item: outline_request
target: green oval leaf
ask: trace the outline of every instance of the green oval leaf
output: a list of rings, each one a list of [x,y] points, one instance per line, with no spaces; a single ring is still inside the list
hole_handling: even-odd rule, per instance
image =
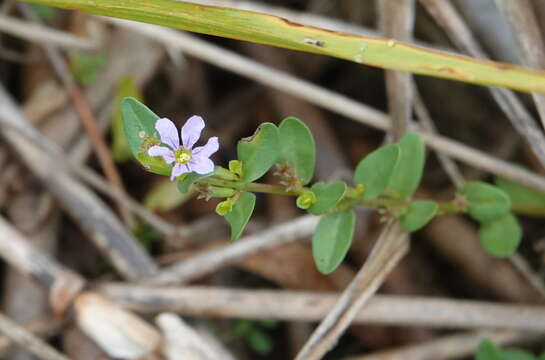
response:
[[[508,179],[496,178],[496,185],[509,196],[511,203],[511,209],[516,211],[519,214],[538,216],[545,217],[545,194]]]
[[[508,195],[497,187],[483,182],[469,182],[464,185],[460,191],[460,193],[466,197],[468,204],[468,213],[476,220],[482,222],[486,222],[503,215],[509,213],[511,204]]]
[[[362,159],[357,166],[355,171],[353,180],[355,184],[360,184],[365,186],[363,197],[366,200],[372,199],[383,193],[389,182],[394,169],[396,166],[400,157],[400,147],[396,144],[390,144],[392,145],[383,146],[372,152]]]
[[[344,212],[325,215],[321,218],[314,235],[312,239],[312,247],[313,257],[318,270],[324,274],[328,274],[334,271],[340,264],[346,255],[352,241],[354,231],[356,214],[352,209]]]
[[[190,186],[199,180],[208,177],[212,176],[216,172],[219,167],[220,166],[215,166],[214,171],[211,172],[207,174],[198,174],[194,172],[189,173],[181,176],[177,178],[177,182],[176,180],[178,190],[183,194],[185,194],[189,192]]]
[[[302,185],[306,184],[313,178],[316,160],[315,147],[315,141],[307,125],[300,120],[294,117],[288,117],[282,121],[278,128],[280,137],[281,154],[282,158],[287,160],[289,164],[293,167],[297,176],[301,179]]]
[[[242,163],[242,172],[241,181],[245,183],[249,183],[259,178],[265,174],[278,159],[279,155],[279,140],[278,129],[273,123],[262,123],[252,137],[240,140],[237,145],[237,150],[238,158]]]
[[[231,241],[233,242],[237,240],[241,235],[253,212],[255,205],[256,197],[253,193],[247,192],[243,192],[235,203],[231,212],[227,213],[224,217],[229,224],[231,229]]]
[[[513,215],[507,214],[483,224],[479,231],[479,239],[481,244],[485,251],[494,256],[502,258],[511,255],[517,248],[520,243],[522,236],[522,232],[517,220]]]
[[[437,212],[438,208],[438,204],[434,201],[424,200],[419,200],[417,201],[413,201],[409,206],[407,212],[400,217],[400,222],[403,229],[408,232],[413,232],[418,230],[424,226],[434,217]]]
[[[407,198],[411,196],[417,188],[421,180],[425,162],[425,146],[418,133],[410,132],[399,140],[398,144],[400,148],[400,158],[395,167],[387,187],[393,196],[401,198]]]
[[[490,340],[486,339],[481,341],[475,355],[475,360],[504,360],[503,354],[500,348]]]
[[[347,187],[346,183],[342,182],[329,183],[319,182],[313,185],[310,190],[315,194],[316,200],[313,205],[308,208],[308,212],[314,215],[319,215],[325,213],[331,209],[341,200],[344,195],[346,191]]]
[[[155,128],[155,124],[159,117],[143,104],[134,98],[128,97],[123,100],[121,106],[121,111],[123,119],[124,131],[132,153],[136,158],[139,153],[147,151],[145,143],[155,139],[160,143],[159,136]]]

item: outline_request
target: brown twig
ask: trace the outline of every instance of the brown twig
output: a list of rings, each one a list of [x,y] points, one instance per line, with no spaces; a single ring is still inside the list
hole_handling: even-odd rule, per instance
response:
[[[4,260],[23,274],[32,277],[48,289],[49,293],[49,303],[55,313],[62,313],[85,284],[85,280],[75,273],[66,268],[38,250],[32,247],[26,239],[18,232],[10,226],[8,222],[0,217],[0,255]]]
[[[412,117],[413,89],[412,80],[412,74],[390,70],[385,73],[386,86],[389,112],[391,123],[390,133],[395,141],[399,140],[408,130]],[[379,20],[379,28],[384,36],[399,40],[406,42],[411,42],[414,23],[414,0],[378,0],[376,3]]]
[[[436,360],[457,359],[468,356],[473,355],[478,346],[482,340],[488,339],[500,346],[524,343],[530,343],[539,339],[543,338],[544,334],[523,332],[517,331],[493,330],[482,330],[469,333],[450,335],[437,338],[425,343],[400,347],[366,355],[349,357],[342,360],[414,360],[431,359]]]
[[[292,242],[312,234],[315,227],[319,221],[319,217],[307,215],[291,221],[287,223],[280,224],[260,233],[248,236],[239,240],[234,244],[230,244],[221,248],[211,250],[189,259],[181,261],[170,266],[163,270],[157,275],[144,281],[145,284],[156,285],[163,285],[181,282],[185,282],[208,274],[221,267],[257,252],[275,247]]]
[[[58,48],[50,43],[44,41],[41,45],[57,76],[61,81],[68,95],[72,102],[80,120],[90,139],[94,150],[107,179],[116,188],[124,192],[123,183],[115,165],[110,151],[104,140],[90,106],[83,95],[81,90],[74,80],[69,69],[67,64]],[[27,4],[19,3],[19,7],[25,17],[39,24],[41,21],[32,11]],[[120,210],[129,228],[134,227],[134,220],[124,208],[120,206]]]
[[[141,277],[153,275],[158,269],[148,254],[139,246],[134,238],[126,232],[122,225],[106,206],[90,191],[72,178],[63,163],[58,160],[61,156],[61,151],[33,128],[25,119],[13,101],[0,85],[0,131],[8,143],[17,150],[25,163],[69,212],[83,227],[88,233],[95,244],[110,260],[119,272],[128,279],[136,279]]]
[[[321,322],[305,345],[297,355],[296,360],[319,360],[337,343],[338,339],[350,324],[361,309],[375,293],[392,269],[408,251],[408,240],[407,235],[402,233],[398,223],[393,223],[385,227],[367,260],[350,284],[341,295],[332,309]]]
[[[522,55],[523,62],[529,66],[539,69],[545,69],[545,49],[543,39],[531,2],[527,0],[509,1],[511,0],[495,0],[496,4],[512,27],[514,35],[518,42],[520,51]],[[542,125],[545,129],[545,97],[534,92],[532,95],[540,116]]]
[[[512,91],[500,88],[489,88],[494,99],[498,104],[501,109],[508,118],[515,129],[521,134],[543,166],[545,166],[545,137],[542,130],[538,127],[534,118],[524,106]],[[437,22],[441,26],[445,29],[447,34],[457,47],[469,54],[478,58],[488,59],[489,58],[484,50],[477,41],[460,15],[449,1],[441,0],[420,0],[420,1]]]
[[[39,357],[46,360],[70,360],[70,359],[24,328],[20,326],[1,313],[0,314],[0,331],[17,343],[24,347]]]
[[[134,311],[145,313],[173,312],[186,316],[223,318],[274,319],[299,322],[313,322],[322,320],[340,298],[338,293],[317,291],[255,290],[199,286],[191,286],[163,288],[118,283],[102,284],[98,289],[102,294],[125,307]],[[545,307],[533,305],[517,305],[493,302],[458,300],[441,298],[413,296],[374,295],[363,308],[356,312],[353,324],[402,326],[450,329],[464,329],[497,328],[533,331],[545,331]]]

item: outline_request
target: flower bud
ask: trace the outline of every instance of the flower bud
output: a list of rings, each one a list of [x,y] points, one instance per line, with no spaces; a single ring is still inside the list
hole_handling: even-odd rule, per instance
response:
[[[218,215],[223,216],[224,216],[232,211],[234,205],[232,200],[230,199],[228,199],[217,204],[216,208],[215,210]]]
[[[297,197],[296,202],[297,207],[305,210],[309,208],[316,202],[316,198],[315,194],[311,191],[307,191]]]
[[[242,177],[243,173],[242,162],[238,160],[231,160],[228,165],[229,169],[232,173],[236,174],[240,177]]]

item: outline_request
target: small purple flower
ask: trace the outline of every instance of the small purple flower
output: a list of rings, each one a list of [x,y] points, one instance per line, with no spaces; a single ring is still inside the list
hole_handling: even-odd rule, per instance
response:
[[[161,137],[161,142],[169,146],[169,148],[162,146],[152,146],[148,151],[148,155],[153,156],[161,156],[168,164],[175,163],[173,167],[170,179],[173,180],[184,173],[195,172],[199,174],[208,174],[214,170],[214,163],[208,158],[219,149],[218,137],[210,137],[206,145],[199,147],[192,148],[200,137],[201,132],[205,126],[204,120],[199,116],[194,116],[190,117],[181,129],[182,146],[180,143],[177,130],[175,124],[167,118],[162,118],[157,121],[155,127]]]

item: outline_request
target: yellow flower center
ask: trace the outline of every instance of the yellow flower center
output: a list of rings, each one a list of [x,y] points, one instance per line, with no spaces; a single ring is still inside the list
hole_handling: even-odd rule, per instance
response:
[[[179,148],[181,149],[177,149],[174,153],[175,161],[178,163],[183,164],[187,164],[191,160],[192,156],[191,150],[183,148]]]

